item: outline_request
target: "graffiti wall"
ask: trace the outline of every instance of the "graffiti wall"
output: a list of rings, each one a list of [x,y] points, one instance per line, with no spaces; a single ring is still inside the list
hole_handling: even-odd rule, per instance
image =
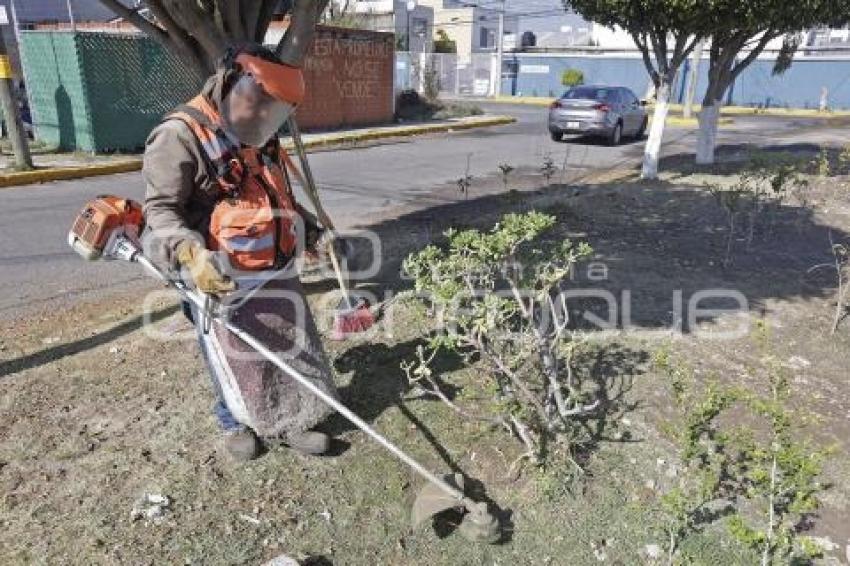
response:
[[[304,66],[307,95],[306,101],[298,110],[299,123],[310,129],[331,128],[386,123],[393,118],[393,77],[395,61],[393,34],[349,29],[321,27],[318,32]]]

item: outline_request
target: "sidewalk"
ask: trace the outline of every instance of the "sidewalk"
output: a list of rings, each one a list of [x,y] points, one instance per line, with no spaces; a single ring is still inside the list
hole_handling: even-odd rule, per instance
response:
[[[51,181],[83,178],[93,176],[114,174],[141,170],[141,155],[96,155],[81,153],[45,153],[32,156],[37,169],[29,171],[6,171],[2,170],[13,162],[12,156],[4,155],[0,156],[0,188],[10,187]],[[483,115],[412,124],[399,124],[311,134],[304,134],[304,144],[308,148],[349,144],[380,139],[411,136],[509,124],[516,121],[514,117],[501,115]],[[286,138],[283,143],[285,148],[292,149],[292,141]]]

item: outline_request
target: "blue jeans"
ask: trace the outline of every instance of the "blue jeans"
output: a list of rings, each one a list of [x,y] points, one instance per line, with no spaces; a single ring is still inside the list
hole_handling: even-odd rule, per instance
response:
[[[211,360],[211,356],[216,354],[210,351],[203,338],[204,331],[200,322],[200,317],[196,316],[197,311],[197,307],[187,301],[183,301],[182,304],[183,313],[195,326],[199,344],[206,364],[215,395],[215,401],[213,410],[220,428],[225,431],[236,431],[245,429],[245,426],[237,421],[225,403],[219,379],[214,365]]]

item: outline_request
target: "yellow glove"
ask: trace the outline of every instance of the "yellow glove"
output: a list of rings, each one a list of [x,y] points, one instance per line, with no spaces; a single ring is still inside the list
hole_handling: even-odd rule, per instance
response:
[[[220,295],[235,290],[236,285],[228,276],[221,273],[215,265],[210,251],[194,241],[185,241],[180,243],[176,249],[176,257],[178,262],[189,270],[196,288],[202,292],[216,295]]]

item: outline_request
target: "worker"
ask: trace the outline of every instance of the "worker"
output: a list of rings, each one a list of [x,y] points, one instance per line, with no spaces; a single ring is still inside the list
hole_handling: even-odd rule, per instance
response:
[[[198,96],[169,115],[152,131],[146,143],[143,164],[146,193],[144,208],[147,227],[143,240],[148,256],[216,301],[211,304],[229,307],[227,315],[326,392],[336,396],[331,371],[298,277],[295,260],[299,253],[320,239],[321,229],[313,216],[295,201],[289,179],[299,174],[279,143],[278,132],[305,95],[301,70],[282,63],[268,49],[252,44],[229,48]],[[217,323],[210,324],[196,307],[186,314],[194,322],[215,395],[215,415],[224,434],[225,449],[241,462],[259,456],[264,444],[281,443],[304,453],[317,454],[327,451],[330,440],[327,434],[311,429],[328,417],[330,410],[316,397]]]

